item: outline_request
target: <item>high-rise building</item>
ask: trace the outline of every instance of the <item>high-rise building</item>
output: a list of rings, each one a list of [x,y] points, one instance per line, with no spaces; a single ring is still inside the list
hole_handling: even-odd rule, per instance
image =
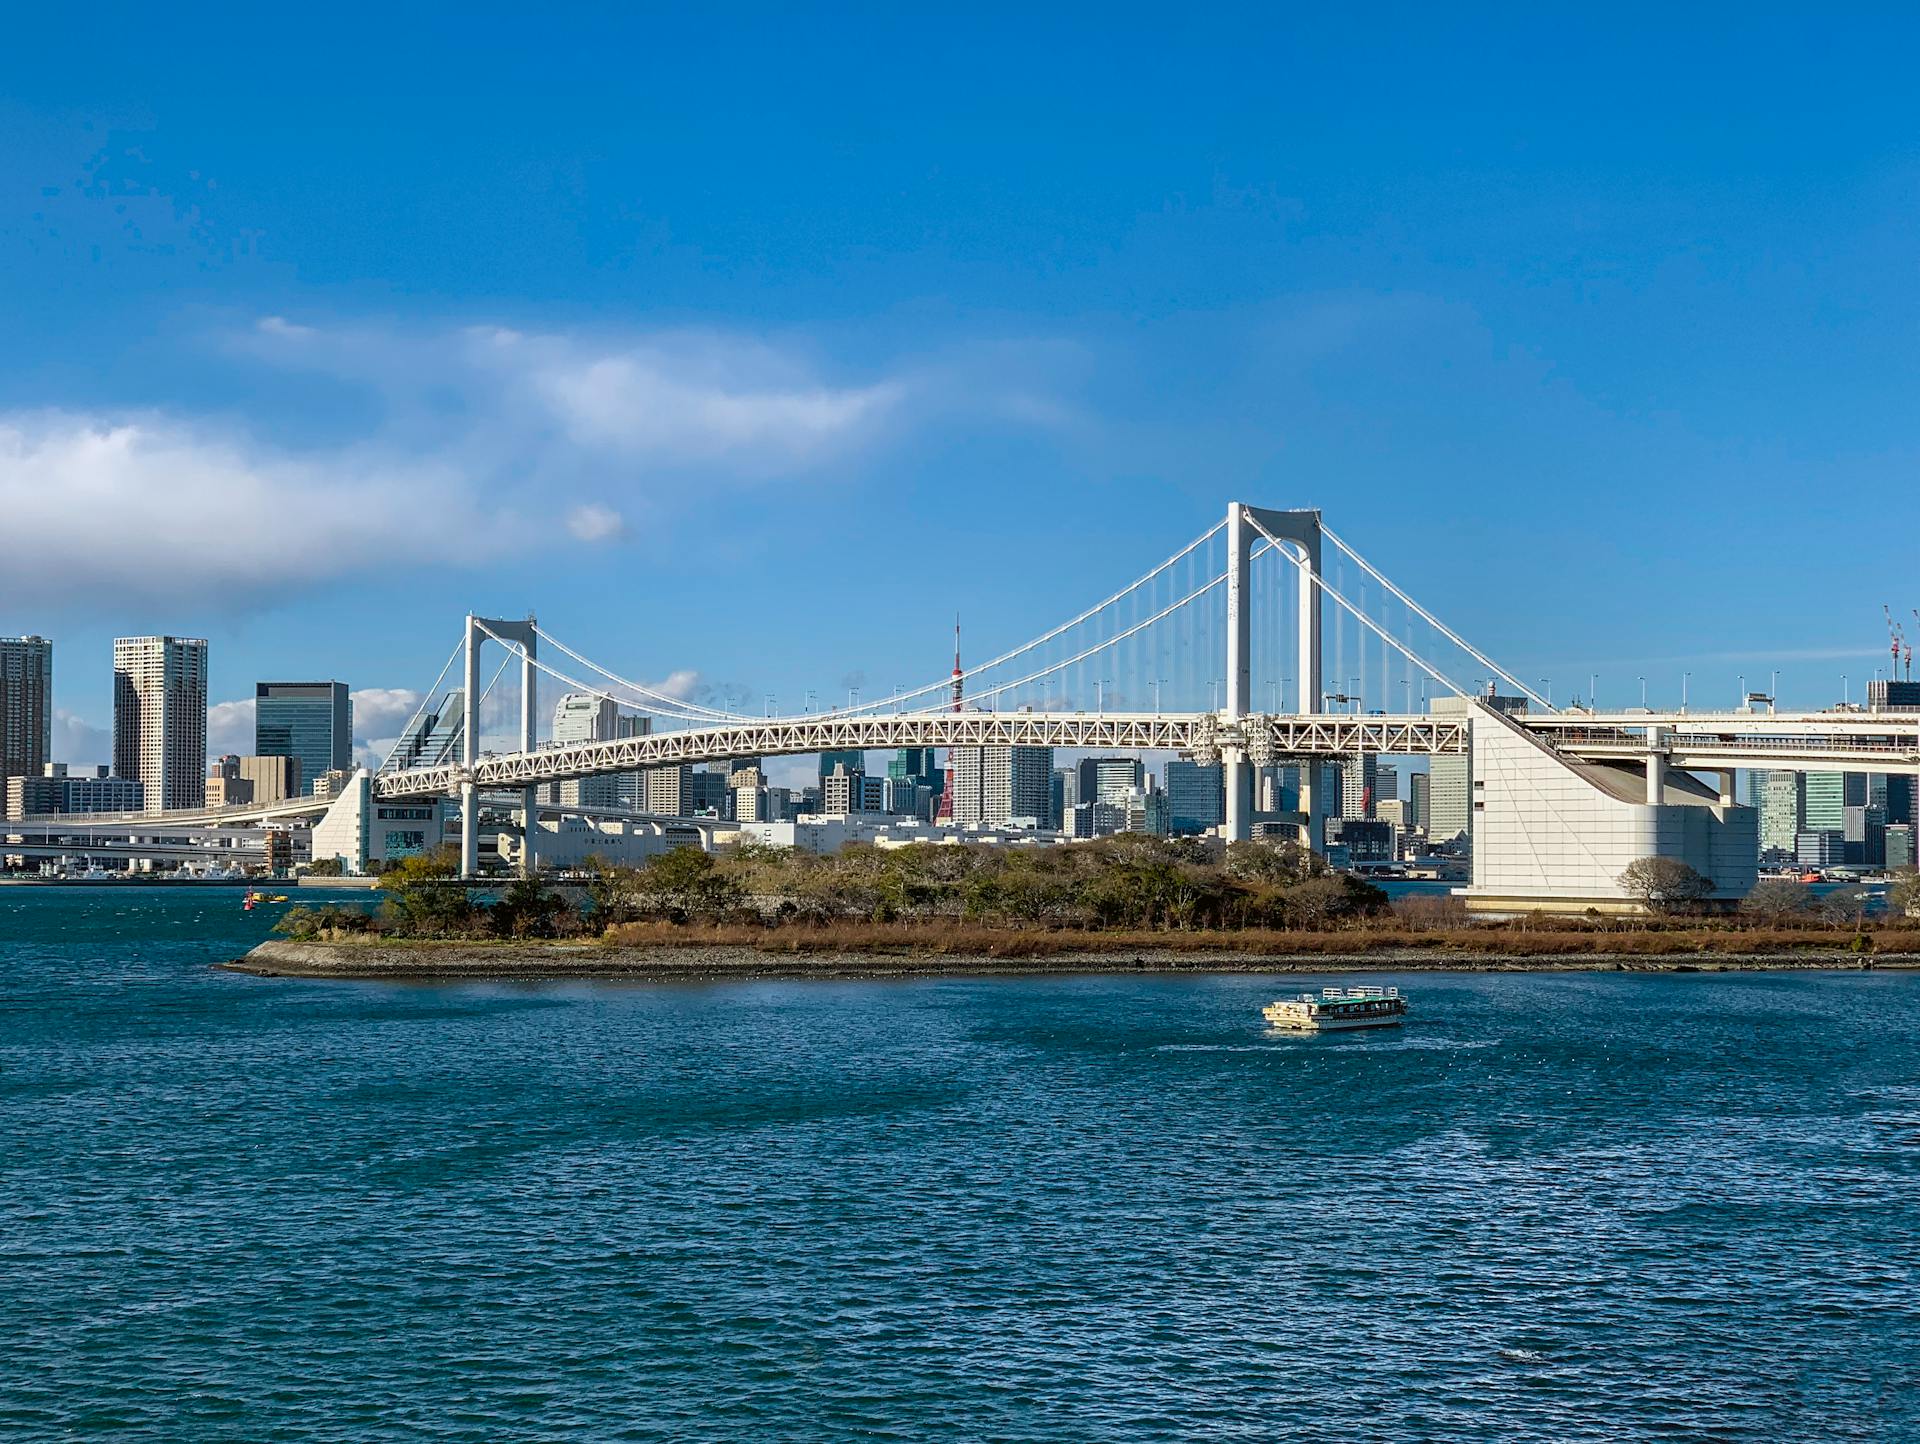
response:
[[[298,759],[286,756],[228,755],[218,759],[209,770],[206,787],[206,806],[261,805],[300,796],[312,790],[303,779]]]
[[[1804,831],[1836,831],[1842,829],[1845,809],[1850,806],[1866,806],[1869,797],[1868,778],[1864,773],[1808,772],[1804,781]]]
[[[392,751],[393,766],[398,769],[439,765],[459,760],[464,723],[464,689],[455,689],[446,693],[436,705],[430,699],[412,719]]]
[[[1167,763],[1165,769],[1165,789],[1168,801],[1168,828],[1175,835],[1196,835],[1218,825],[1224,820],[1224,770],[1221,764],[1204,764],[1175,758]]]
[[[1471,824],[1471,758],[1465,752],[1456,754],[1436,754],[1430,759],[1427,807],[1422,810],[1429,839],[1436,843],[1446,842],[1469,833]],[[1429,711],[1436,715],[1462,716],[1467,713],[1473,701],[1477,701],[1507,715],[1518,715],[1526,711],[1526,699],[1488,693],[1472,699],[1461,697],[1437,697],[1429,702]]]
[[[728,783],[730,774],[725,764],[718,768],[710,766],[692,771],[688,779],[688,815],[707,815],[724,818],[731,803]]]
[[[1912,869],[1916,865],[1915,848],[1915,827],[1911,824],[1889,824],[1885,830],[1885,865],[1890,870]]]
[[[1408,827],[1425,829],[1428,821],[1431,779],[1427,772],[1414,772],[1409,775],[1406,822]]]
[[[818,776],[823,780],[838,766],[843,766],[849,771],[865,771],[865,752],[860,750],[830,750],[819,754]]]
[[[1874,805],[1850,806],[1845,809],[1842,831],[1846,850],[1846,861],[1851,864],[1877,867],[1884,864],[1886,823],[1884,809]]]
[[[1129,756],[1113,757],[1089,757],[1079,761],[1076,802],[1094,801],[1117,805],[1126,795],[1144,789],[1144,767],[1140,759]]]
[[[622,719],[615,701],[593,693],[567,693],[556,703],[552,727],[552,740],[557,745],[570,745],[613,740],[622,735]],[[579,807],[613,807],[621,804],[623,775],[608,774],[562,781],[549,785],[548,800],[557,805]]]
[[[833,770],[822,778],[823,812],[832,815],[842,815],[865,811],[865,772],[842,761],[837,762]]]
[[[1370,818],[1377,793],[1378,757],[1370,753],[1360,753],[1344,759],[1341,765],[1340,805],[1338,815],[1345,818],[1361,819]]]
[[[207,642],[203,639],[157,636],[116,639],[114,646],[114,775],[141,782],[148,809],[193,808],[204,804],[207,736]]]
[[[953,749],[953,822],[962,825],[1043,825],[1050,812],[1050,777],[1052,754],[1051,748],[995,746]]]
[[[619,711],[613,700],[592,693],[567,693],[556,703],[552,728],[552,740],[557,744],[573,744],[613,739],[615,735]]]
[[[1759,777],[1759,844],[1762,854],[1773,851],[1789,854],[1796,853],[1798,834],[1806,828],[1805,787],[1802,774],[1792,771],[1768,771]]]
[[[1883,679],[1877,678],[1869,682],[1867,692],[1867,705],[1869,710],[1876,711],[1886,710],[1903,711],[1920,710],[1920,681]]]
[[[1169,834],[1170,826],[1167,794],[1162,790],[1150,787],[1144,791],[1138,790],[1131,792],[1113,805],[1122,817],[1120,831],[1164,836]]]
[[[643,811],[666,816],[686,816],[692,813],[691,801],[693,769],[690,765],[683,764],[645,769],[641,774],[643,785]]]
[[[352,767],[352,709],[347,684],[336,681],[316,682],[257,682],[255,698],[255,755],[297,759],[303,787],[310,792],[314,781],[328,772]]]
[[[1920,821],[1920,817],[1916,817],[1915,804],[1916,795],[1915,778],[1909,774],[1888,774],[1883,779],[1883,796],[1877,799],[1886,811],[1890,825],[1911,824]]]
[[[41,777],[51,759],[52,682],[52,642],[35,635],[0,638],[0,794],[5,791],[7,777]]]

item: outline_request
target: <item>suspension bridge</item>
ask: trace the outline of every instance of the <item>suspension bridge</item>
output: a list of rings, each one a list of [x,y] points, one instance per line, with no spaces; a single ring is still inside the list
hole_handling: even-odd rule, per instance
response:
[[[1297,769],[1299,827],[1317,846],[1329,805],[1318,764],[1374,755],[1471,758],[1474,895],[1490,907],[1617,903],[1616,875],[1637,855],[1682,856],[1732,896],[1751,883],[1757,851],[1752,811],[1734,804],[1735,769],[1864,770],[1920,774],[1920,713],[1849,711],[1777,713],[1769,700],[1734,711],[1596,710],[1590,701],[1560,706],[1453,630],[1333,531],[1317,510],[1277,510],[1232,503],[1221,521],[1113,594],[1019,645],[915,687],[793,715],[751,715],[615,672],[526,619],[467,617],[452,651],[383,765],[363,778],[362,808],[450,798],[457,809],[464,872],[478,875],[481,805],[516,812],[529,839],[559,784],[705,762],[846,750],[1017,748],[1176,753],[1223,766],[1226,839],[1247,839],[1256,817],[1254,776],[1265,767]],[[553,686],[609,705],[620,735],[568,740],[543,735],[542,688]],[[116,824],[235,826],[268,821],[266,810],[224,809],[220,817],[142,814]],[[33,821],[49,837],[60,819]]]

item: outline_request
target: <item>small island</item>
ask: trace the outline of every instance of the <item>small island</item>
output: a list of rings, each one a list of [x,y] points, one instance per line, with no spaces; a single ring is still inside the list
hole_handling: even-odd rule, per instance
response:
[[[1766,879],[1736,908],[1709,912],[1688,879],[1651,868],[1637,882],[1638,914],[1469,919],[1454,897],[1390,898],[1296,845],[1259,842],[1211,848],[1199,842],[1126,834],[1061,848],[851,847],[829,856],[747,845],[713,853],[682,847],[635,869],[595,864],[578,875],[477,886],[462,882],[450,851],[409,858],[382,876],[377,906],[294,907],[276,926],[278,936],[225,966],[256,974],[369,979],[552,978],[694,979],[1088,972],[1322,972],[1433,969],[1719,970],[1733,968],[1920,967],[1920,922],[1907,915],[1918,895],[1911,876],[1896,884],[1889,913],[1870,917],[1857,891],[1820,898],[1789,879]]]

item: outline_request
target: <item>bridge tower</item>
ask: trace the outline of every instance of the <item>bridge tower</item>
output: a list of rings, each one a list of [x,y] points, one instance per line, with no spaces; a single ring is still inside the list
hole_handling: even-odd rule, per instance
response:
[[[492,619],[468,614],[465,621],[462,765],[466,775],[461,784],[461,875],[469,879],[478,875],[478,790],[472,774],[479,760],[480,702],[479,659],[482,643],[488,635],[506,645],[517,645],[521,652],[521,709],[519,745],[522,753],[531,753],[536,747],[538,688],[535,661],[537,654],[537,626],[532,613],[523,620]],[[521,870],[524,877],[534,877],[537,865],[535,844],[538,833],[537,787],[530,785],[523,790],[521,813],[523,832]]]
[[[1319,713],[1322,703],[1322,601],[1319,580],[1322,563],[1322,514],[1316,510],[1268,510],[1233,502],[1227,509],[1227,596],[1226,721],[1237,722],[1249,716],[1252,683],[1250,639],[1251,597],[1248,574],[1256,525],[1277,542],[1292,548],[1298,559],[1298,627],[1295,674],[1299,684],[1298,711],[1302,714]],[[1224,748],[1226,835],[1231,842],[1250,838],[1254,804],[1252,767],[1242,747]],[[1320,848],[1324,806],[1315,763],[1301,766],[1300,799],[1311,847]]]

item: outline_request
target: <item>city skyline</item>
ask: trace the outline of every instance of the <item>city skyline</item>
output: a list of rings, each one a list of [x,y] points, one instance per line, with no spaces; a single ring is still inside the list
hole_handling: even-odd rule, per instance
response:
[[[54,13],[23,18],[18,51],[40,59],[9,88],[12,194],[0,232],[0,504],[29,537],[84,528],[87,547],[26,549],[0,579],[0,632],[52,635],[77,658],[136,632],[209,637],[218,730],[288,649],[366,695],[421,688],[440,661],[433,642],[463,610],[539,614],[593,654],[708,697],[800,697],[935,677],[956,605],[985,647],[1087,602],[1158,534],[1192,534],[1229,494],[1363,511],[1380,561],[1516,669],[1605,697],[1723,697],[1777,669],[1789,704],[1827,704],[1884,660],[1878,609],[1920,600],[1857,578],[1874,533],[1809,496],[1877,494],[1904,477],[1914,283],[1902,243],[1913,209],[1909,114],[1884,34],[1870,51],[1782,17],[1668,19],[1658,48],[1622,30],[1566,48],[1561,20],[1517,19],[1512,44],[1553,41],[1553,81],[1412,11],[1367,40],[1297,20],[1238,17],[1236,44],[1176,23],[1152,44],[1109,37],[1104,78],[1057,73],[965,22],[923,46],[925,19],[866,16],[861,29],[957,83],[907,86],[827,24],[766,17],[737,40],[729,83],[716,93],[659,59],[699,32],[690,17],[614,18],[585,59],[571,34],[349,96],[319,125],[289,97],[340,67],[332,39],[275,46],[282,79],[265,85],[216,25],[126,18],[85,48]],[[993,557],[1009,516],[1072,528],[1007,590],[972,585],[969,558]],[[1630,118],[1600,127],[1626,74],[1714,120],[1677,141]],[[108,727],[109,688],[71,667],[58,685],[70,736]],[[1659,513],[1680,494],[1692,512],[1613,536],[1588,524],[1583,497],[1619,516]],[[775,97],[796,53],[818,66],[820,94],[797,116]],[[912,544],[853,560],[848,528]],[[434,25],[398,16],[395,54]],[[1751,565],[1791,535],[1794,567]],[[559,84],[546,44],[588,72]],[[1458,116],[1443,143],[1425,123],[1441,107]],[[1057,16],[1033,23],[1063,45],[1076,34]],[[638,619],[674,611],[670,636]]]

